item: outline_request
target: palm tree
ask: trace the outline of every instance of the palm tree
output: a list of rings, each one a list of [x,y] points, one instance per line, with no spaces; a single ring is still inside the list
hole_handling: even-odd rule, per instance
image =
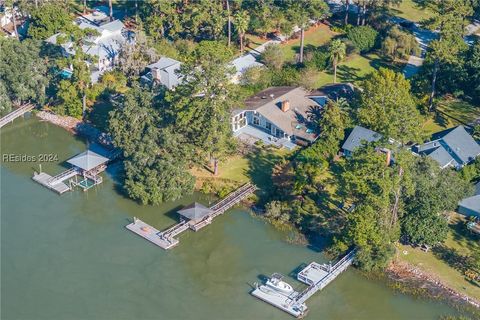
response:
[[[87,0],[83,0],[83,14],[85,15],[87,11]]]
[[[336,83],[337,66],[340,61],[345,57],[346,53],[346,47],[345,43],[338,39],[332,41],[329,48],[330,54],[330,60],[333,66],[334,70],[334,83]]]
[[[109,13],[110,21],[113,21],[113,11],[112,0],[109,0]]]
[[[244,49],[244,37],[248,27],[250,18],[247,11],[239,11],[235,16],[235,20],[236,28],[238,32],[239,36],[241,53],[243,53]]]
[[[228,16],[228,23],[227,27],[228,37],[228,47],[230,47],[231,43],[231,16],[230,11],[229,0],[226,0],[226,8]]]

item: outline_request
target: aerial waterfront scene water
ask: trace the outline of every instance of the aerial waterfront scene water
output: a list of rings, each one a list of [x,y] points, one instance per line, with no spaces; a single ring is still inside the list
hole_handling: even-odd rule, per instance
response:
[[[0,0],[0,320],[240,320],[263,319],[382,320],[480,320],[480,32],[480,0],[17,0]]]
[[[263,319],[290,319],[289,315],[273,308],[249,295],[255,282],[262,282],[262,276],[277,272],[288,275],[303,263],[328,261],[322,254],[306,247],[286,243],[284,235],[264,222],[250,215],[248,209],[234,208],[199,233],[187,232],[181,236],[181,243],[172,251],[165,251],[123,228],[135,215],[161,230],[177,221],[170,213],[175,209],[188,204],[195,199],[208,205],[213,198],[199,194],[160,206],[142,206],[124,197],[116,191],[114,173],[108,172],[105,183],[86,192],[77,191],[60,196],[34,182],[31,177],[38,164],[21,162],[2,163],[1,225],[2,319]],[[354,270],[348,270],[324,290],[309,300],[310,313],[316,318],[329,319],[401,319],[437,319],[440,315],[455,314],[455,310],[439,302],[434,302],[397,293],[380,282],[368,280]],[[32,118],[26,120],[20,119],[1,132],[2,153],[37,155],[45,153],[58,154],[59,159],[66,159],[85,149],[85,143],[61,128]],[[64,168],[55,163],[44,163],[42,170],[60,171]],[[287,281],[299,287],[300,283],[288,276]]]

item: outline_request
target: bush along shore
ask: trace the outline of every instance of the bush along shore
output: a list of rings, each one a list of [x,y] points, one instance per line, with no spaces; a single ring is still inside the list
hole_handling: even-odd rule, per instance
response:
[[[419,269],[405,262],[393,261],[386,270],[385,274],[381,278],[386,278],[388,285],[402,292],[416,296],[425,297],[433,299],[446,301],[458,309],[466,312],[475,316],[475,318],[480,317],[480,301],[458,292],[450,288],[440,281],[434,276]]]

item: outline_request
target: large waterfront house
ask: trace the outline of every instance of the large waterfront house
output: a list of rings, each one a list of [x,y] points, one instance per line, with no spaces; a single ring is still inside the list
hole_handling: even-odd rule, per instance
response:
[[[145,83],[152,84],[157,84],[165,86],[168,90],[174,89],[177,85],[181,83],[182,78],[178,75],[178,71],[181,66],[181,62],[171,58],[167,57],[162,57],[156,62],[147,66],[146,69],[146,74],[141,77],[141,81]]]
[[[248,98],[243,106],[233,111],[231,117],[231,125],[234,135],[242,139],[249,138],[256,140],[261,140],[266,143],[293,148],[295,144],[306,145],[316,140],[318,133],[318,127],[313,118],[329,99],[333,99],[353,92],[352,86],[348,84],[328,85],[312,93],[301,87],[285,86],[268,88]]]
[[[432,136],[432,140],[423,144],[412,147],[412,150],[418,154],[427,156],[438,162],[441,168],[452,167],[458,170],[473,161],[480,155],[480,146],[474,139],[465,129],[462,125],[436,133]]]
[[[92,36],[82,45],[83,52],[96,58],[95,61],[89,61],[91,73],[92,82],[97,82],[100,76],[106,71],[112,69],[117,62],[119,53],[122,46],[126,43],[133,40],[133,33],[125,28],[125,25],[119,20],[110,21],[109,17],[103,11],[93,11],[92,13],[78,17],[74,22],[82,29],[91,29],[96,31],[98,35]],[[70,40],[61,44],[64,55],[68,56],[75,54],[73,44]],[[62,34],[58,33],[45,40],[53,44],[57,44],[58,37]]]
[[[366,128],[359,126],[355,126],[351,133],[350,133],[342,146],[342,152],[345,157],[350,157],[356,149],[360,147],[364,144],[379,141],[382,137],[382,135],[376,132]]]

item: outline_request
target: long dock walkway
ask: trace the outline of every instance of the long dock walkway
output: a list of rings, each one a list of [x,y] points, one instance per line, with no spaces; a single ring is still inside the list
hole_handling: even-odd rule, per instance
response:
[[[35,105],[30,103],[27,103],[18,108],[6,115],[0,119],[0,128],[26,113],[34,109]]]
[[[213,219],[224,213],[229,209],[244,199],[256,190],[258,190],[256,186],[250,183],[247,183],[228,195],[224,198],[209,208],[211,212],[199,221],[188,221],[182,220],[178,223],[161,232],[150,226],[144,222],[134,217],[134,221],[126,226],[127,229],[146,239],[155,244],[163,249],[168,249],[172,248],[178,244],[179,240],[174,237],[189,229],[196,231],[212,223]]]
[[[320,264],[313,262],[303,269],[297,275],[297,279],[309,286],[301,292],[294,291],[288,294],[279,291],[266,285],[257,286],[251,293],[255,297],[276,307],[284,311],[297,318],[302,318],[307,314],[308,310],[305,302],[313,295],[324,288],[352,264],[355,256],[355,248],[333,265],[331,264]]]

